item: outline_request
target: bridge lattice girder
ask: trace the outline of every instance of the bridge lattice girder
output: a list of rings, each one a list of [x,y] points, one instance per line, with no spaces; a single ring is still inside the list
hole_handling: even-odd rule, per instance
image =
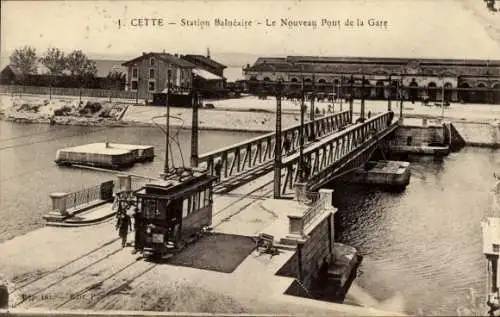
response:
[[[307,184],[307,188],[312,191],[319,188],[328,182],[335,176],[350,169],[359,167],[366,163],[378,145],[379,141],[383,139],[397,128],[398,123],[389,124],[389,120],[391,116],[389,113],[383,113],[367,120],[363,123],[359,123],[323,139],[307,147],[303,153],[303,158],[304,162],[309,162],[309,169],[304,176],[304,180]],[[282,195],[293,189],[294,184],[299,180],[299,168],[300,157],[298,153],[286,158],[282,162],[282,169],[285,169],[284,181],[282,183]]]
[[[272,171],[275,154],[275,133],[273,132],[249,140],[204,154],[199,157],[199,164],[206,164],[207,169],[211,175],[217,176],[217,163],[220,168],[220,178],[218,182],[223,182],[258,169],[268,171]],[[309,139],[313,133],[313,124],[314,126],[314,134],[318,137],[322,137],[338,131],[351,124],[352,120],[351,113],[348,111],[341,112],[317,118],[314,122],[310,121],[304,124],[304,138]],[[281,142],[282,152],[285,156],[284,141],[287,137],[290,141],[290,152],[296,151],[299,147],[300,142],[299,133],[301,124],[282,130]]]

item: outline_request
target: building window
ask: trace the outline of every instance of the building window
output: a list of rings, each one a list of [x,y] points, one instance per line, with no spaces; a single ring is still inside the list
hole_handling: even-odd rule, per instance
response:
[[[150,81],[149,84],[149,88],[148,86],[149,91],[155,91],[155,83],[154,81]]]
[[[151,68],[153,69],[150,69],[149,73],[149,77],[151,78],[155,78],[155,69]]]
[[[155,65],[155,61],[154,58],[151,58],[150,61],[150,66],[154,66]]]
[[[136,81],[132,81],[131,89],[133,90],[137,90],[138,88],[138,82]]]
[[[132,71],[132,76],[133,78],[137,78],[138,76],[138,70],[137,68],[133,68]]]

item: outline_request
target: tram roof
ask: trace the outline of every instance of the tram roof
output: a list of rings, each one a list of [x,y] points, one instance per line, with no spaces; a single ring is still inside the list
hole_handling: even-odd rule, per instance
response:
[[[140,197],[148,197],[162,199],[175,199],[184,196],[186,196],[193,192],[198,191],[201,187],[206,187],[217,178],[206,173],[196,173],[183,179],[179,179],[160,181],[155,181],[147,184],[139,191],[135,194]]]

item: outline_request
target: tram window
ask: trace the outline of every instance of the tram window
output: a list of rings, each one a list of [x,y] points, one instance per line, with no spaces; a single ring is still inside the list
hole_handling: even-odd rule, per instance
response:
[[[197,192],[196,195],[196,199],[197,197],[196,202],[196,210],[200,209],[201,205],[200,207],[200,192]]]
[[[185,218],[189,213],[189,201],[188,199],[184,199],[183,202],[182,213],[182,217]]]
[[[192,197],[192,205],[191,212],[192,212],[196,211],[197,207],[197,193],[194,193]]]
[[[208,187],[205,191],[205,206],[209,206],[211,202],[210,203],[211,199],[210,194],[210,190]]]
[[[148,199],[144,199],[143,202],[143,206],[144,216],[148,218],[152,218],[156,216],[157,210],[157,204],[156,200]]]

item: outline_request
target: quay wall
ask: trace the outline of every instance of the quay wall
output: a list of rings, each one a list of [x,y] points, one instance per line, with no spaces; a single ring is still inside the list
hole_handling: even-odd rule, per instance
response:
[[[310,288],[313,282],[318,276],[320,269],[324,263],[330,263],[333,261],[334,229],[334,219],[333,214],[326,217],[311,230],[302,241],[297,244],[297,248],[294,254],[277,274],[297,279],[306,289]]]
[[[314,280],[318,277],[322,265],[331,263],[332,258],[334,238],[333,214],[330,214],[310,232],[305,243],[301,246],[299,246],[300,250],[302,267],[301,278],[302,284],[307,288],[309,288]]]
[[[473,122],[457,121],[452,123],[457,132],[463,139],[467,145],[474,146],[497,148],[500,148],[500,121],[488,122]]]
[[[407,146],[414,145],[425,145],[431,143],[443,143],[444,139],[444,131],[443,126],[401,126],[396,129],[395,133],[395,137],[392,143],[395,145],[403,145]]]
[[[453,121],[450,126],[451,130],[451,139],[452,143],[464,143],[462,145],[495,148],[500,148],[500,121],[485,122],[477,121],[464,121]],[[445,130],[442,125],[435,125],[429,126],[405,124],[395,131],[395,136],[391,143],[397,145],[407,145],[408,139],[411,136],[412,145],[421,145],[435,142],[444,143],[445,139]]]

